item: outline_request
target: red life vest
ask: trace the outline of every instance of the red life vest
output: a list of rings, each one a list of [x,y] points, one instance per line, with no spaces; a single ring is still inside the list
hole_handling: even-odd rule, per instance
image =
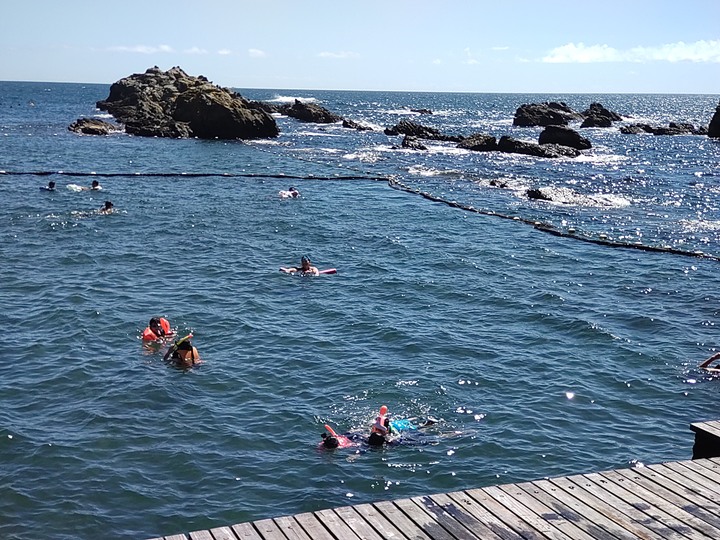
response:
[[[142,333],[142,341],[154,341],[160,339],[161,336],[158,336],[149,326],[144,329]],[[171,334],[170,324],[164,317],[159,319],[161,327],[165,333],[165,337]]]

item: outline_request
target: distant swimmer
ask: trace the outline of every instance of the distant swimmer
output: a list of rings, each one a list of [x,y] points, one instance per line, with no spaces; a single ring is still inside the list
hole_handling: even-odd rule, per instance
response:
[[[91,187],[87,188],[83,188],[83,190],[102,190],[102,188],[97,180],[93,180],[91,184]]]
[[[290,273],[300,273],[306,275],[319,275],[320,273],[317,267],[312,266],[310,259],[306,256],[302,256],[301,261],[300,267],[288,267],[290,268],[282,267],[280,269],[281,272]]]
[[[720,372],[720,367],[710,367],[714,361],[720,359],[720,351],[707,359],[700,364],[699,367],[708,371],[713,372]]]
[[[113,212],[114,204],[110,201],[105,201],[104,205],[98,211],[99,213],[104,214],[109,214]]]
[[[56,185],[54,181],[49,181],[48,185],[40,187],[40,190],[49,191],[55,191],[55,185]]]
[[[144,341],[156,341],[174,335],[174,333],[171,329],[169,321],[162,317],[154,317],[150,319],[148,326],[147,326],[142,333],[141,338]]]
[[[283,190],[279,191],[279,196],[284,199],[289,198],[298,198],[300,197],[300,193],[295,187],[291,187],[287,190]]]
[[[174,343],[168,350],[164,356],[163,360],[171,363],[177,367],[184,369],[188,369],[203,362],[202,361],[197,350],[190,341],[193,335],[189,334]]]

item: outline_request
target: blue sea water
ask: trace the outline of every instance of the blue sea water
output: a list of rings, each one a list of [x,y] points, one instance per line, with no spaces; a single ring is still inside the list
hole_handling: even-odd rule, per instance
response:
[[[523,103],[557,100],[581,111],[596,100],[636,122],[708,124],[719,98],[711,95],[528,95],[239,90],[249,100],[311,100],[342,116],[376,127],[366,132],[277,118],[282,134],[275,140],[246,142],[78,136],[66,130],[77,117],[101,115],[93,104],[109,94],[107,85],[2,82],[0,88],[0,316],[4,336],[0,380],[0,538],[144,538],[341,505],[689,458],[693,442],[688,423],[717,417],[719,383],[695,366],[719,347],[719,265],[712,259],[608,247],[544,233],[525,223],[535,221],[589,236],[720,256],[720,143],[701,136],[622,135],[617,128],[581,130],[594,146],[580,158],[559,160],[462,151],[450,143],[427,142],[428,151],[399,150],[400,139],[381,132],[405,117],[449,134],[491,133],[536,141],[540,129],[511,127],[514,110]],[[366,430],[382,403],[397,418],[433,416],[442,420],[415,443],[376,450],[317,450],[325,422],[340,430]],[[180,332],[191,331],[205,363],[187,373],[164,365],[161,350],[144,348],[138,335],[154,315],[165,315]],[[278,267],[296,264],[304,253],[320,268],[337,267],[338,274],[309,278],[281,274]],[[483,210],[470,212],[388,186],[389,177],[435,197]],[[89,185],[94,176],[23,174],[59,171],[98,175],[103,191],[72,191],[68,184]],[[524,192],[532,186],[548,191],[556,202],[530,201]],[[277,192],[294,184],[303,194],[299,200],[280,200]],[[116,204],[111,216],[96,213],[106,199]],[[54,193],[39,190],[51,179],[59,185]],[[431,108],[433,115],[413,115],[411,108]]]

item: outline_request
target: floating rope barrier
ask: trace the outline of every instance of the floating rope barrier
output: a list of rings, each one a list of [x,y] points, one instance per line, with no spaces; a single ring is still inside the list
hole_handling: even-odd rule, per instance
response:
[[[391,188],[421,196],[426,199],[466,211],[489,216],[516,221],[532,226],[539,231],[561,237],[614,248],[632,249],[649,252],[665,253],[669,254],[720,261],[720,257],[700,251],[694,251],[662,246],[653,246],[640,243],[630,243],[614,241],[601,234],[596,237],[579,234],[572,228],[564,230],[549,224],[516,216],[508,215],[488,210],[479,209],[472,206],[464,205],[455,201],[450,201],[433,195],[427,192],[412,188],[400,182],[394,178],[390,178],[387,183]]]
[[[689,257],[720,261],[720,257],[700,251],[693,251],[665,246],[655,246],[639,243],[632,243],[615,241],[602,234],[595,236],[577,233],[574,228],[560,229],[550,224],[520,217],[477,208],[441,198],[428,192],[412,188],[393,177],[372,176],[363,174],[323,176],[309,175],[292,175],[281,173],[270,174],[266,173],[164,173],[118,172],[112,173],[57,171],[0,171],[0,175],[17,176],[50,176],[54,175],[72,177],[177,177],[200,178],[220,177],[225,178],[265,178],[306,180],[339,181],[358,180],[387,182],[388,186],[394,189],[423,197],[425,199],[465,211],[520,222],[531,226],[537,230],[560,237],[615,248],[633,249],[648,252],[663,253]]]

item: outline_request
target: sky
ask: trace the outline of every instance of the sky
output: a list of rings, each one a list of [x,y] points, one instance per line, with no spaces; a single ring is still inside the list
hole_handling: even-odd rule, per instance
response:
[[[113,4],[91,0],[5,0],[0,35],[0,81],[111,83],[155,65],[165,70],[177,65],[190,75],[203,75],[218,85],[235,88],[537,93],[693,93],[720,94],[720,0],[542,0],[380,0],[288,1],[202,0],[127,0]]]

